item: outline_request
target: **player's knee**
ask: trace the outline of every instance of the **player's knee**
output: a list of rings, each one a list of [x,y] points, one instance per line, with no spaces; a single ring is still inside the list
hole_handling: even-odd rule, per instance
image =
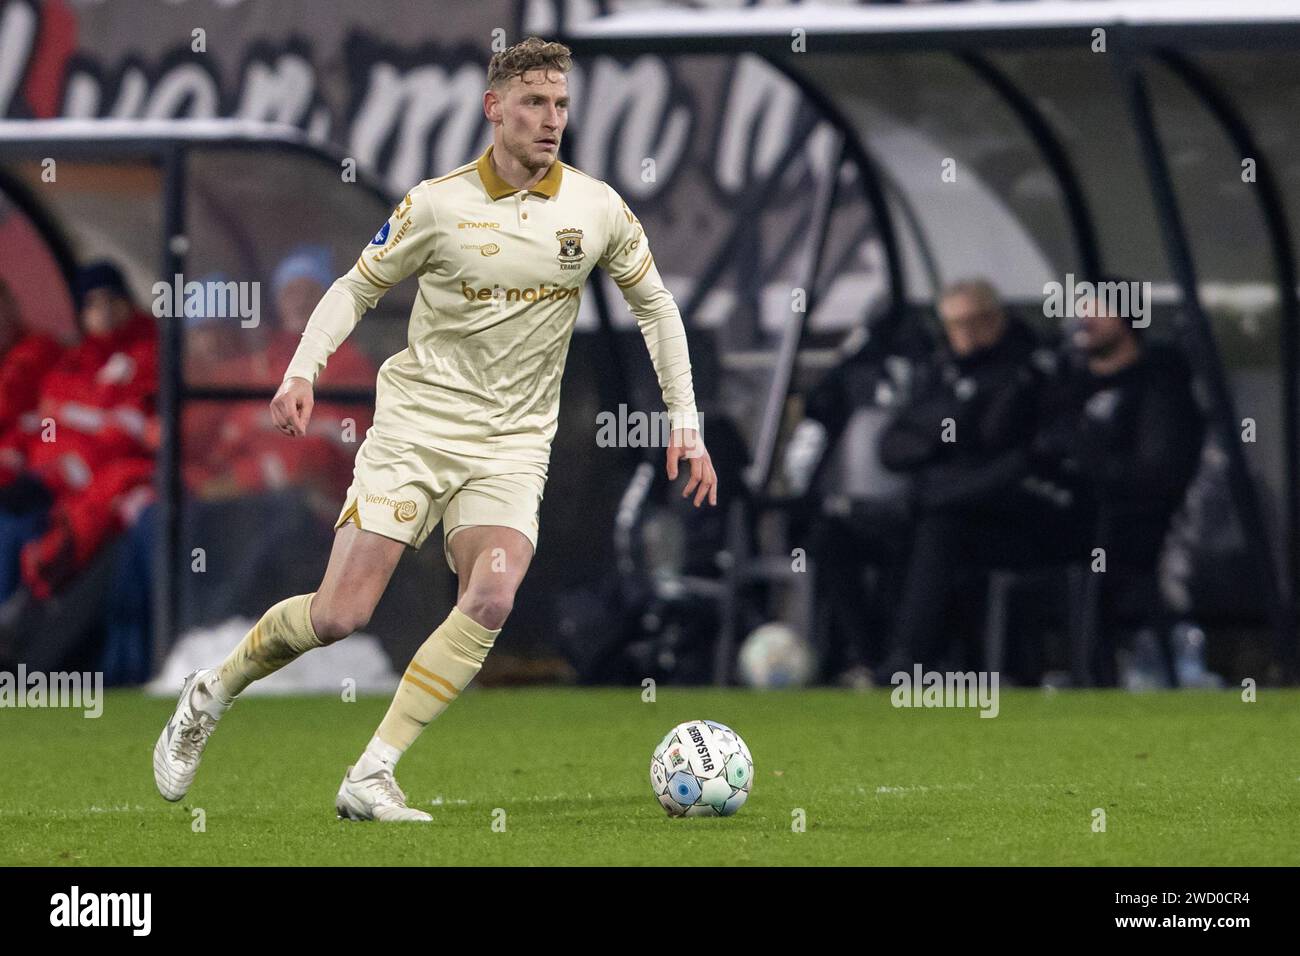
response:
[[[459,609],[477,623],[490,630],[496,630],[503,626],[513,607],[513,593],[501,588],[485,589],[471,587],[458,602]]]
[[[344,639],[353,633],[366,627],[370,619],[372,608],[350,604],[327,601],[314,603],[311,610],[312,624],[317,636],[323,644],[330,644]]]

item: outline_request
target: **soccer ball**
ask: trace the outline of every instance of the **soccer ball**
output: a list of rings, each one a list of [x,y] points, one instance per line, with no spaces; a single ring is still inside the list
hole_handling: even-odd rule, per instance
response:
[[[812,677],[815,666],[814,656],[807,642],[790,626],[777,622],[770,622],[755,628],[745,640],[739,654],[740,677],[747,686],[763,689],[803,686]]]
[[[650,779],[655,796],[670,816],[729,816],[739,810],[749,796],[754,771],[752,757],[744,741],[731,729],[714,721],[694,720],[675,726],[654,750],[650,766]]]

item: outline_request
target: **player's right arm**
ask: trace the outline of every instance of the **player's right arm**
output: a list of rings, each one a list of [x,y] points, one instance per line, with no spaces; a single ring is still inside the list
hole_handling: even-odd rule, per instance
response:
[[[271,417],[277,428],[289,435],[305,435],[314,403],[313,391],[316,378],[367,310],[374,308],[387,290],[434,260],[436,223],[427,184],[421,183],[408,192],[348,272],[334,281],[314,309],[281,384],[271,403]]]

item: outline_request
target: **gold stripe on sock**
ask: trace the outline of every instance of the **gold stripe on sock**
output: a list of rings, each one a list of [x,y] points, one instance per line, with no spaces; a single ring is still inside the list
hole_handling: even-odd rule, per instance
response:
[[[453,700],[445,696],[435,689],[421,681],[408,672],[402,676],[403,681],[408,682],[419,688],[444,703],[450,704]]]
[[[413,670],[423,676],[444,686],[451,695],[455,696],[459,694],[459,689],[449,681],[435,673],[423,667],[415,661],[411,661],[408,668],[409,670]]]
[[[403,753],[413,744],[425,727],[454,702],[479,672],[498,632],[484,628],[453,606],[446,619],[421,646],[405,669],[389,709],[376,733],[388,745]]]

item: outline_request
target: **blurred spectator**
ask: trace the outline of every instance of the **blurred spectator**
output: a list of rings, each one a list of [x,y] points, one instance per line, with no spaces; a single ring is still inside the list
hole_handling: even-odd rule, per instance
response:
[[[44,527],[48,496],[39,482],[21,479],[26,461],[25,450],[41,426],[37,410],[40,386],[49,370],[54,366],[62,350],[57,342],[45,335],[26,332],[14,298],[7,285],[0,281],[0,386],[0,600],[10,595],[18,585],[20,548]]]
[[[1033,444],[1036,469],[1071,488],[1092,529],[1084,553],[1103,548],[1106,573],[1093,576],[1099,586],[1098,631],[1092,668],[1094,679],[1106,687],[1117,683],[1116,650],[1122,635],[1148,627],[1156,630],[1172,678],[1168,636],[1169,624],[1156,572],[1165,539],[1200,460],[1206,426],[1193,394],[1191,374],[1181,354],[1172,347],[1145,343],[1131,321],[1098,306],[1083,310],[1069,337],[1080,358],[1048,393],[1043,428]]]
[[[14,428],[31,435],[36,429],[34,412],[38,401],[39,387],[46,372],[54,365],[62,350],[60,344],[48,335],[29,331],[24,324],[11,289],[0,279],[0,449],[12,447],[10,433]]]
[[[38,408],[39,433],[25,435],[10,459],[11,468],[0,494],[0,506],[15,512],[48,508],[47,527],[41,537],[22,546],[22,579],[35,597],[45,598],[92,557],[105,540],[135,516],[149,491],[157,429],[153,417],[157,378],[157,336],[152,318],[134,306],[118,268],[105,261],[80,270],[75,289],[85,337],[82,343],[66,352],[41,380]]]
[[[881,460],[887,468],[913,475],[916,519],[895,632],[895,664],[937,665],[946,657],[948,636],[978,618],[976,614],[950,615],[961,571],[1032,566],[1072,540],[1059,508],[1026,490],[1029,448],[1036,430],[1037,412],[1046,378],[1031,329],[1005,313],[994,290],[984,281],[971,279],[945,288],[938,303],[945,339],[931,360],[917,369],[911,396],[887,425],[880,439]]]
[[[184,379],[190,386],[214,386],[244,383],[222,382],[219,377],[222,367],[247,348],[246,336],[241,336],[242,329],[239,316],[221,314],[221,309],[211,307],[220,301],[230,301],[229,295],[216,296],[211,291],[214,286],[225,286],[230,281],[220,272],[210,274],[198,280],[204,291],[202,298],[186,298],[184,306]]]
[[[8,536],[1,542],[0,568],[9,568],[7,603],[0,615],[0,640],[12,654],[16,642],[45,638],[35,603],[49,598],[90,564],[110,537],[134,523],[152,497],[153,458],[157,443],[156,400],[158,347],[154,321],[133,303],[120,270],[104,261],[80,269],[73,287],[85,339],[64,353],[40,382],[38,407],[39,429],[12,448],[18,455],[0,491],[0,510],[31,519],[25,539]],[[16,592],[13,568],[17,558],[22,586]]]
[[[214,381],[225,384],[278,386],[317,303],[335,279],[330,252],[323,246],[305,245],[293,249],[275,268],[271,283],[274,323],[265,346],[217,366]],[[374,365],[352,341],[346,339],[331,356],[318,384],[342,387],[373,387],[377,371]]]
[[[332,513],[336,496],[349,484],[354,454],[371,421],[370,404],[317,405],[307,436],[289,442],[272,424],[264,401],[199,406],[186,417],[186,439],[199,453],[187,457],[186,480],[203,498],[216,499],[295,487],[305,488]],[[334,278],[327,249],[306,245],[292,251],[278,266],[271,281],[276,325],[264,349],[228,359],[203,372],[200,381],[212,385],[277,387],[295,350],[312,311]],[[370,388],[378,369],[353,343],[345,341],[330,359],[317,387]],[[215,323],[201,321],[194,331],[206,337]],[[220,335],[239,330],[227,324]]]

